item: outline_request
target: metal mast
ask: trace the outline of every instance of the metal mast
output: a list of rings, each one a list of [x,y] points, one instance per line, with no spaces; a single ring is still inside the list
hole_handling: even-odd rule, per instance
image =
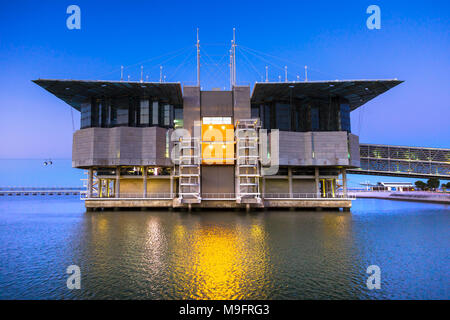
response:
[[[230,90],[232,90],[233,86],[233,56],[232,49],[229,50],[230,54]]]
[[[235,32],[235,28],[233,28],[233,40],[231,41],[230,60],[230,84],[231,88],[236,85],[236,47]]]
[[[197,50],[197,86],[201,87],[200,86],[200,49],[199,32],[199,28],[197,28],[197,40],[196,44]]]
[[[233,28],[233,85],[236,85],[236,43],[235,32],[235,28]]]

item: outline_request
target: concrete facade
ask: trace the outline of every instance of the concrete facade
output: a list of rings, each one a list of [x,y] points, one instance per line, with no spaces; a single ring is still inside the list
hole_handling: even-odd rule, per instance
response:
[[[279,164],[283,166],[336,166],[359,167],[359,140],[357,136],[340,131],[332,132],[296,132],[280,131],[279,136]]]
[[[250,105],[251,107],[250,96],[250,86],[234,86],[233,89],[233,112],[234,120],[249,119],[251,118],[251,110]]]
[[[169,142],[169,151],[171,143],[165,139],[170,138],[171,130],[158,127],[137,128],[135,127],[116,127],[114,128],[88,128],[79,130],[75,132],[73,137],[72,158],[72,166],[78,168],[87,168],[93,166],[123,166],[130,165],[134,166],[143,165],[172,166],[170,158],[166,157],[166,143]]]

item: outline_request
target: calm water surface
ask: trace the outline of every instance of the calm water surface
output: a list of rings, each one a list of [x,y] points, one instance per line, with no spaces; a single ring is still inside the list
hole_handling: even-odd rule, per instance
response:
[[[215,211],[190,213],[161,211],[139,212],[85,212],[82,202],[75,197],[1,197],[0,205],[0,299],[267,299],[450,299],[450,293],[450,207],[442,205],[368,199],[355,201],[351,212],[270,211],[250,213]],[[80,265],[82,275],[81,290],[68,290],[66,286],[66,267],[73,264]],[[366,268],[374,264],[380,266],[382,273],[381,290],[368,290],[365,284],[367,279]]]

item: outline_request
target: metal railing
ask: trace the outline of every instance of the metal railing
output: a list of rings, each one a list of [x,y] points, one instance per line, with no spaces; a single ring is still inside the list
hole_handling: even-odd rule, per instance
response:
[[[236,198],[235,193],[202,193],[202,200],[236,200]]]
[[[84,189],[81,187],[0,187],[0,196],[54,196],[77,195]]]
[[[307,200],[311,199],[324,200],[332,200],[353,199],[357,198],[353,195],[348,194],[346,195],[337,193],[333,195],[331,193],[323,195],[324,194],[310,193],[265,193],[263,196],[264,199],[271,200],[281,199],[294,200],[299,200],[303,199]]]
[[[87,191],[85,190],[80,192],[80,198],[83,200],[106,200],[104,201],[112,200],[131,200],[135,199],[144,200],[148,199],[151,200],[170,200],[174,199],[175,195],[174,193],[148,193],[145,195],[142,193],[120,193],[119,197],[114,196],[106,197],[93,196],[89,197],[87,195]]]
[[[333,194],[329,193],[330,194],[304,193],[265,193],[261,197],[268,200],[312,200],[310,199],[319,200],[331,200],[356,199],[355,194],[348,193],[347,195],[340,193]],[[98,197],[98,196],[87,198],[87,191],[81,191],[80,194],[82,200],[131,200],[135,199],[142,200],[172,200],[178,196],[174,193],[147,193],[145,196],[141,193],[121,193],[119,197]],[[236,196],[235,193],[201,193],[201,199],[206,201],[217,200],[236,200]]]

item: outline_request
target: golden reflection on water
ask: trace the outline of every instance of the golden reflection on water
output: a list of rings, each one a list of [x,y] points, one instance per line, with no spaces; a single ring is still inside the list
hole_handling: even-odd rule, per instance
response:
[[[173,231],[175,236],[174,257],[178,261],[174,261],[177,286],[184,290],[188,299],[233,299],[252,296],[252,294],[262,296],[265,282],[269,268],[269,256],[266,241],[266,234],[263,223],[257,223],[245,225],[240,224],[226,225],[203,225],[199,223],[190,234],[185,233],[186,228],[181,224],[176,225]]]

